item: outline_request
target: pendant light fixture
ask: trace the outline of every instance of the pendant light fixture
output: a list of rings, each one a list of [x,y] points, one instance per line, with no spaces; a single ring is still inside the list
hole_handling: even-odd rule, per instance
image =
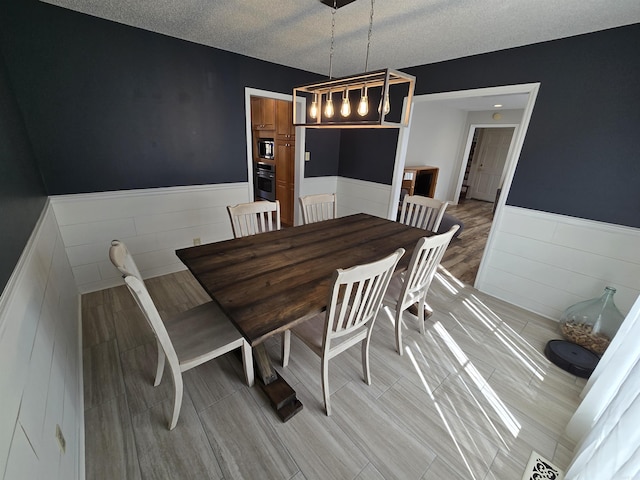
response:
[[[338,8],[337,0],[333,0],[332,10],[331,41],[329,64],[329,80],[293,88],[293,99],[294,119],[298,119],[299,99],[305,98],[308,108],[305,122],[295,123],[296,126],[304,126],[314,128],[396,128],[408,125],[415,84],[415,77],[396,70],[386,69],[368,72],[368,64],[372,33],[374,9],[374,0],[371,0],[371,5],[364,73],[333,79],[332,74],[335,32],[335,15]],[[335,116],[332,94],[342,91],[342,99],[339,116]],[[360,95],[356,111],[352,112],[349,95],[349,91],[358,91]],[[371,96],[378,106],[372,110],[369,104]],[[407,97],[406,108],[403,113],[403,99]],[[324,4],[331,5],[328,0],[321,0]],[[395,111],[390,119],[386,116]],[[391,96],[389,87],[394,87]],[[322,110],[323,96],[326,99]],[[341,6],[349,2],[341,1]]]

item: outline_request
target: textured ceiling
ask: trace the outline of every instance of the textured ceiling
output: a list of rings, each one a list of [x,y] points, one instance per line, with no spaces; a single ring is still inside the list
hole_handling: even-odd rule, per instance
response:
[[[375,3],[373,29],[368,70],[387,67],[398,69],[591,32],[640,22],[640,0],[379,0]],[[264,60],[322,74],[328,75],[332,9],[314,0],[49,0],[52,4],[129,25]],[[369,0],[358,0],[339,9],[335,17],[335,49],[333,59],[333,77],[364,71],[368,27],[371,4]]]

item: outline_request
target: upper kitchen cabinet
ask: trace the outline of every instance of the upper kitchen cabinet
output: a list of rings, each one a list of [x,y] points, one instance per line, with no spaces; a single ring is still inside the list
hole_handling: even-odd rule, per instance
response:
[[[293,119],[292,102],[281,100],[276,100],[276,133],[277,137],[284,140],[293,139],[295,136],[295,128],[293,125]]]
[[[276,118],[276,100],[272,98],[256,97],[252,96],[250,100],[251,104],[251,110],[252,130],[275,130]]]

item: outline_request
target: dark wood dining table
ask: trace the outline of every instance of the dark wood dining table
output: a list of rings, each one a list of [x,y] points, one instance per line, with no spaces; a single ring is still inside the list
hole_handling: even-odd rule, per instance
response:
[[[293,390],[274,370],[263,343],[266,339],[326,310],[330,281],[335,270],[374,261],[390,254],[402,246],[406,251],[396,268],[397,273],[406,270],[413,250],[419,238],[433,234],[424,230],[366,214],[356,214],[331,220],[235,239],[176,250],[176,254],[206,291],[219,305],[253,348],[258,380],[280,418],[285,422],[302,408]]]

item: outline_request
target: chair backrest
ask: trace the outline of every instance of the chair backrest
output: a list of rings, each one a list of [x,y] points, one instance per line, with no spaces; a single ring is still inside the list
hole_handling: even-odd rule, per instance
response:
[[[307,224],[337,218],[337,211],[336,194],[318,194],[304,196],[299,198],[302,209],[304,223]]]
[[[129,275],[133,275],[142,281],[141,275],[132,257],[125,244],[118,240],[112,240],[109,252],[109,257],[112,263],[120,272],[123,276]]]
[[[371,329],[394,271],[399,260],[405,252],[404,248],[400,248],[392,254],[380,260],[367,264],[359,265],[346,269],[338,269],[334,274],[332,286],[329,293],[329,301],[326,315],[325,330],[323,341],[323,349],[325,353],[330,350],[331,339],[352,333],[367,324],[367,329]]]
[[[146,319],[164,352],[172,370],[176,372],[180,372],[179,360],[168,333],[159,313],[143,281],[133,275],[125,275],[124,280],[126,285]]]
[[[445,233],[428,237],[424,237],[419,240],[415,248],[405,275],[402,288],[398,300],[399,304],[397,308],[402,310],[415,303],[427,292],[437,269],[449,244],[455,233],[460,227],[454,224],[449,231]]]
[[[401,223],[415,227],[424,229],[435,233],[439,226],[449,202],[447,201],[444,202],[433,198],[414,195],[406,195],[403,200],[402,209],[400,219]]]
[[[265,232],[276,230],[280,230],[281,226],[280,213],[280,205],[278,199],[274,202],[264,201],[259,201],[235,205],[227,207],[231,220],[234,237],[238,238]]]

